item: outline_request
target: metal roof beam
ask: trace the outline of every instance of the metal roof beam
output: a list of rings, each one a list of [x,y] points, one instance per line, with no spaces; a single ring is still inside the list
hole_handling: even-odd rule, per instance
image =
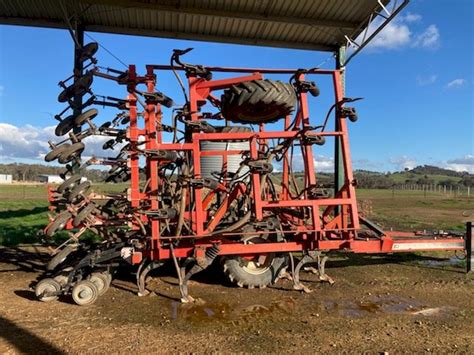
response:
[[[315,19],[291,16],[279,16],[251,13],[237,12],[224,10],[206,9],[202,9],[180,6],[178,2],[175,6],[156,3],[151,3],[139,1],[119,0],[97,0],[95,1],[81,0],[81,2],[93,5],[98,4],[114,7],[125,8],[136,8],[152,10],[172,13],[176,13],[196,15],[200,15],[238,19],[270,22],[290,24],[295,24],[319,27],[354,29],[359,26],[359,22],[355,22],[334,20]]]
[[[193,33],[184,33],[144,29],[125,29],[121,27],[114,27],[95,25],[87,25],[86,23],[85,28],[87,31],[98,32],[122,34],[135,35],[151,37],[160,37],[165,38],[186,40],[207,41],[224,43],[274,47],[324,51],[337,51],[338,45],[332,46],[302,42],[291,42],[251,38],[213,35]]]
[[[285,41],[265,40],[261,39],[224,36],[209,35],[194,33],[183,33],[144,29],[135,28],[115,27],[83,23],[84,29],[86,31],[107,33],[144,36],[149,37],[157,37],[175,39],[203,41],[207,41],[224,43],[273,47],[323,51],[333,51],[337,50],[337,46],[330,46],[301,42],[293,42],[289,43]],[[0,16],[0,24],[54,28],[67,29],[67,25],[61,20],[47,20],[29,19],[14,17],[4,17]]]

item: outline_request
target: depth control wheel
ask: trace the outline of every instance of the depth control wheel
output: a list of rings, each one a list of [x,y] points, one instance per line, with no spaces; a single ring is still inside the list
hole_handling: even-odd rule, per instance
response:
[[[108,275],[108,273],[102,272],[95,272],[90,275],[89,280],[90,281],[95,285],[98,291],[98,296],[101,296],[106,293],[110,286],[111,279]]]
[[[61,285],[55,280],[51,278],[47,278],[42,280],[36,285],[35,290],[35,294],[38,299],[43,302],[49,302],[54,301],[58,299],[58,293],[61,289]]]
[[[75,284],[72,290],[72,297],[75,303],[81,306],[84,306],[92,304],[97,300],[99,293],[96,285],[92,281],[88,280],[83,280]]]
[[[46,154],[44,158],[46,162],[50,162],[54,160],[59,158],[63,152],[67,151],[69,149],[70,145],[71,144],[65,143],[57,147],[48,153]]]
[[[67,211],[63,211],[57,216],[53,222],[49,225],[45,231],[45,234],[50,237],[52,236],[57,232],[63,230],[68,222],[72,217],[71,213]]]
[[[240,287],[254,288],[255,287],[263,288],[276,282],[281,270],[286,266],[287,260],[285,256],[277,255],[273,253],[267,253],[269,254],[264,254],[244,256],[229,256],[222,259],[223,271],[230,281],[236,284]],[[251,237],[246,240],[247,244],[262,243],[266,242],[266,240],[260,237]]]

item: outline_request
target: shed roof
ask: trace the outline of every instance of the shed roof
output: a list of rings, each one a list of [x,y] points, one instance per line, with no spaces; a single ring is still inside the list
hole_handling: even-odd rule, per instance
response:
[[[332,51],[347,42],[347,38],[356,38],[373,18],[374,11],[382,11],[391,0],[228,0],[78,0],[71,1],[52,0],[2,0],[0,4],[0,24],[26,25],[59,28],[67,28],[65,17],[75,14],[87,31],[197,40],[279,47]]]

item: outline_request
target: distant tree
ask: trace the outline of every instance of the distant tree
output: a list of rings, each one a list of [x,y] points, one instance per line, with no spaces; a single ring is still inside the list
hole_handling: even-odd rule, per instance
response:
[[[474,186],[474,176],[468,174],[463,176],[460,182],[461,185],[472,187]]]

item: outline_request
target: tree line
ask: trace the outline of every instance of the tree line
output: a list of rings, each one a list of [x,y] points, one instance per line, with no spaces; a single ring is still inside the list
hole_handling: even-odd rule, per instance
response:
[[[65,171],[64,167],[54,166],[50,166],[38,164],[33,164],[13,163],[11,164],[0,164],[0,174],[6,174],[11,175],[14,181],[26,182],[30,182],[37,181],[39,175],[58,175]],[[94,182],[102,181],[107,175],[106,171],[95,169],[88,169],[80,173],[86,177],[90,180]]]

